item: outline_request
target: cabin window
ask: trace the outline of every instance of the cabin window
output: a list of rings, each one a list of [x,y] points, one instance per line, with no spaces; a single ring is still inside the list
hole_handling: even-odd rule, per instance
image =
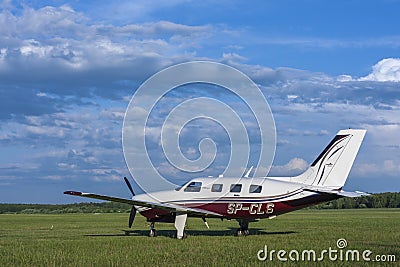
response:
[[[234,192],[236,193],[241,192],[242,186],[242,184],[232,184],[230,188],[230,192]]]
[[[211,192],[221,192],[223,187],[223,184],[213,184],[211,190]]]
[[[252,193],[261,193],[262,189],[262,186],[260,185],[250,185],[250,187],[249,192]]]
[[[202,184],[201,182],[192,182],[183,190],[186,192],[200,192]]]

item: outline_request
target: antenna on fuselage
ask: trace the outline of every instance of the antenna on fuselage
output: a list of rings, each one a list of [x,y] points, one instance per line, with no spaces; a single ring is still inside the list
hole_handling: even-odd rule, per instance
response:
[[[249,176],[253,168],[253,166],[250,167],[250,168],[244,176],[244,178],[249,178]]]

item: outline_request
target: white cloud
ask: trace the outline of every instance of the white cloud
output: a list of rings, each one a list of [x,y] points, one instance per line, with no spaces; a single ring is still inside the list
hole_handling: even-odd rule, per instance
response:
[[[337,81],[342,82],[346,82],[353,81],[353,80],[352,76],[348,75],[344,75],[346,74],[342,75],[341,75],[337,77]]]
[[[245,61],[248,59],[236,53],[223,53],[221,61],[227,63],[227,64],[231,64],[237,62]]]
[[[380,161],[387,159],[391,159],[387,157],[393,156],[394,159],[397,153],[391,153],[391,149],[394,152],[400,150],[400,142],[399,138],[400,134],[400,120],[399,118],[397,124],[381,124],[383,125],[365,124],[364,126],[368,131],[367,133],[370,137],[374,145],[379,147],[381,151],[375,148],[375,154],[380,157]]]
[[[76,80],[70,76],[85,75],[85,79],[91,79],[88,75],[110,79],[133,79],[137,78],[141,80],[162,67],[172,63],[193,58],[194,51],[210,36],[216,33],[211,25],[187,25],[166,21],[159,21],[137,24],[115,25],[105,25],[99,22],[93,22],[84,14],[78,12],[68,6],[54,7],[47,6],[36,10],[25,5],[21,13],[13,13],[5,9],[0,11],[0,27],[3,31],[0,37],[0,76],[17,81],[23,81],[25,77],[30,80],[41,80],[64,79],[70,81]],[[106,70],[108,75],[101,75],[97,73]]]
[[[198,33],[203,33],[211,31],[212,29],[211,25],[197,26],[192,26],[175,23],[168,21],[158,21],[158,22],[138,24],[132,24],[120,27],[121,28],[116,28],[117,32],[127,34],[145,35],[149,35],[153,37],[156,35],[164,34],[192,36]]]
[[[6,48],[1,48],[0,51],[0,61],[3,61],[7,55],[7,53],[8,49]]]
[[[385,176],[398,177],[398,175],[400,171],[400,161],[392,160],[394,159],[390,159],[386,160],[382,161],[384,162],[372,163],[364,163],[356,164],[354,167],[354,173],[361,176],[371,177],[380,177]],[[395,190],[397,189],[392,188]]]
[[[328,135],[329,133],[329,131],[323,129],[320,131],[320,135]]]
[[[27,40],[23,41],[23,44],[19,49],[22,56],[32,56],[43,57],[47,56],[52,49],[52,47],[50,46],[41,46],[41,44],[39,42],[32,39],[31,40]]]
[[[400,58],[385,58],[387,59],[383,59],[373,66],[373,69],[372,73],[367,76],[363,77],[358,80],[362,81],[366,81],[391,82],[400,82]]]
[[[272,175],[279,176],[288,176],[295,175],[299,174],[303,172],[307,169],[309,165],[308,164],[304,159],[298,158],[294,158],[284,165],[276,165],[272,166],[271,171],[269,176],[274,176]]]

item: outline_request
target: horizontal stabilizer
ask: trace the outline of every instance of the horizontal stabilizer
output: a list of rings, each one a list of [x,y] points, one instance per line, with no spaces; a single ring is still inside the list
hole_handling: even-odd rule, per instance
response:
[[[327,188],[311,186],[309,187],[304,188],[305,191],[309,191],[311,192],[329,194],[336,195],[344,197],[357,197],[366,196],[370,195],[370,194],[358,191],[352,192],[345,191],[341,190],[332,190]]]

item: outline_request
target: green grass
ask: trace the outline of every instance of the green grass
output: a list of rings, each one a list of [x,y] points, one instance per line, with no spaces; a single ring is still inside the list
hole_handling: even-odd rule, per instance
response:
[[[189,218],[187,224],[188,239],[178,240],[172,238],[175,232],[172,224],[156,224],[159,236],[155,238],[147,237],[148,225],[140,215],[136,216],[133,228],[134,233],[127,237],[122,230],[126,229],[128,214],[102,214],[20,215],[6,214],[0,215],[0,266],[255,266],[277,265],[290,266],[297,265],[315,266],[316,262],[279,262],[275,256],[273,263],[269,261],[259,262],[256,253],[266,245],[271,249],[289,251],[293,249],[299,250],[312,249],[318,253],[324,249],[336,249],[336,240],[344,237],[348,243],[347,249],[371,250],[374,254],[395,254],[397,263],[386,263],[386,266],[398,266],[400,261],[400,209],[361,209],[356,210],[304,210],[283,215],[271,220],[263,220],[250,224],[251,236],[243,237],[232,236],[238,226],[236,221],[221,221],[216,219],[208,220],[211,229],[207,230],[200,218]],[[360,266],[363,262],[332,262],[327,259],[319,266]]]

